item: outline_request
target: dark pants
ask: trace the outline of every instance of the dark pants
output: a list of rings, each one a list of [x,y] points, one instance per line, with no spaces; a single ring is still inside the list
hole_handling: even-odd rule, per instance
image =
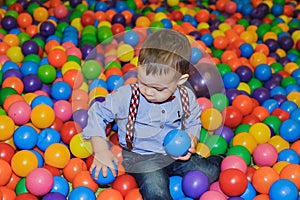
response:
[[[175,160],[168,156],[160,154],[148,155],[142,155],[129,152],[123,149],[123,165],[127,173],[134,176],[140,189],[141,194],[144,200],[172,200],[169,190],[169,177],[176,175],[182,176],[186,173],[193,170],[199,170],[206,174],[210,182],[211,183],[217,180],[219,176],[220,172],[220,165],[222,161],[222,156],[211,156],[207,158],[204,158],[194,153],[188,161],[183,161]]]

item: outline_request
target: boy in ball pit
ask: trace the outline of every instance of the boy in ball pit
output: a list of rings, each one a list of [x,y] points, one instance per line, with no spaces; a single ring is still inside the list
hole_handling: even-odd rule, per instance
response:
[[[222,157],[214,155],[206,158],[202,157],[196,153],[196,147],[201,127],[201,123],[200,119],[201,109],[193,92],[183,84],[187,81],[188,77],[189,60],[191,55],[191,46],[186,36],[176,31],[168,29],[164,29],[153,32],[149,35],[144,42],[139,55],[139,64],[137,68],[137,83],[120,87],[112,94],[107,95],[105,101],[101,103],[95,102],[89,110],[88,124],[84,129],[82,133],[87,139],[90,139],[93,147],[94,160],[90,168],[91,173],[95,168],[95,179],[98,179],[98,175],[101,169],[105,178],[109,167],[115,177],[116,173],[113,163],[118,161],[109,150],[106,138],[105,129],[107,123],[114,121],[118,124],[118,133],[119,143],[122,147],[123,165],[127,173],[135,177],[144,200],[172,200],[169,189],[169,176],[176,175],[184,176],[184,174],[192,170],[199,170],[205,173],[211,183],[217,180],[219,176]],[[182,129],[190,135],[191,143],[189,150],[185,155],[175,158],[166,154],[163,143],[165,137],[168,132],[175,129]]]

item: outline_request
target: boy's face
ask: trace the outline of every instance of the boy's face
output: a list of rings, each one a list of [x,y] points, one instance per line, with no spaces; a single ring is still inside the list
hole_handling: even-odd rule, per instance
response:
[[[144,66],[138,66],[137,69],[137,75],[139,86],[140,91],[141,93],[149,102],[154,103],[158,103],[166,101],[175,91],[177,87],[179,81],[180,75],[174,70],[170,70],[170,72],[166,74],[160,75],[156,75],[150,74],[146,75],[146,70]]]

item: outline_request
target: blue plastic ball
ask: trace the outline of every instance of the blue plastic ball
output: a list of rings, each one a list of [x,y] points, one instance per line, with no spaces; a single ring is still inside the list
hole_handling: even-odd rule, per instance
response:
[[[36,97],[31,101],[31,105],[30,103],[32,109],[38,105],[43,104],[45,104],[53,108],[54,106],[53,102],[50,97],[41,95]]]
[[[203,34],[201,37],[201,42],[202,40],[205,44],[205,45],[209,47],[212,46],[213,42],[214,39],[212,35],[207,33],[208,34]]]
[[[172,22],[168,19],[162,19],[161,21],[164,27],[164,28],[169,29],[171,29],[173,25],[172,26]]]
[[[295,120],[291,119],[287,119],[281,123],[279,131],[279,135],[284,139],[289,142],[295,142],[295,141],[300,139],[300,123]]]
[[[289,113],[290,113],[296,109],[298,108],[297,104],[291,101],[287,101],[283,102],[281,105],[280,103],[280,108],[285,111]]]
[[[6,61],[2,66],[1,70],[3,74],[7,71],[11,69],[14,69],[19,70],[19,69],[18,65],[14,62],[10,61]]]
[[[276,95],[282,95],[286,96],[286,94],[287,96],[286,91],[283,87],[280,86],[277,86],[273,87],[270,91],[270,96],[273,97]]]
[[[286,161],[292,164],[300,164],[300,160],[299,156],[295,150],[291,149],[285,149],[283,150],[278,153],[278,162],[281,161]]]
[[[246,189],[242,195],[239,197],[241,197],[245,200],[250,200],[254,199],[254,198],[256,195],[256,191],[252,184],[253,183],[248,182],[247,188]]]
[[[262,106],[266,108],[269,112],[270,113],[272,113],[274,109],[278,108],[279,106],[278,102],[276,100],[272,99],[269,99],[265,101],[262,103]]]
[[[60,141],[60,133],[54,129],[50,128],[46,128],[42,130],[41,130],[38,136],[37,146],[40,150],[44,151],[52,144],[61,142]]]
[[[94,79],[89,85],[89,91],[90,91],[97,87],[101,87],[107,89],[107,84],[104,80],[100,79]]]
[[[198,48],[192,48],[191,51],[191,56],[190,60],[191,64],[195,64],[201,59],[203,55],[202,51]]]
[[[38,64],[34,63],[36,62],[30,61],[24,61],[21,66],[20,70],[23,76],[25,76],[31,74],[37,74],[38,68]]]
[[[89,188],[84,186],[80,186],[76,188],[75,188],[71,191],[69,196],[68,199],[71,200],[81,200],[85,199],[92,200],[96,200],[96,197],[94,191]]]
[[[298,198],[298,191],[297,187],[292,181],[285,179],[278,179],[280,180],[276,180],[271,186],[269,192],[270,199],[275,200],[284,200],[282,199],[297,200]]]
[[[185,196],[182,190],[182,177],[180,176],[171,176],[169,179],[169,188],[171,196],[174,199],[179,199],[185,197]]]
[[[107,4],[104,2],[97,2],[94,9],[96,10],[94,11],[101,11],[105,12],[108,8]]]
[[[248,58],[253,54],[254,50],[251,44],[245,43],[241,45],[240,44],[239,50],[240,48],[241,56],[244,57]]]
[[[224,74],[223,77],[222,77],[225,89],[237,88],[240,83],[240,79],[238,75],[236,73],[232,72],[228,72]]]
[[[186,155],[189,149],[191,144],[191,140],[188,134],[184,131],[175,129],[168,132],[165,137],[163,142],[164,148],[167,154],[171,156],[178,157]]]
[[[40,155],[42,154],[35,150],[29,150],[34,153],[38,160],[38,166],[39,168],[44,166],[44,159],[42,155]]]
[[[108,91],[112,91],[117,89],[123,85],[124,84],[124,80],[122,76],[118,75],[111,75],[107,80],[107,85]]]
[[[51,92],[51,96],[56,100],[68,100],[70,98],[72,91],[72,90],[69,84],[63,81],[59,81],[57,82],[52,85]]]
[[[270,66],[266,64],[261,64],[257,65],[254,71],[254,73],[255,77],[261,81],[265,81],[269,79],[271,77],[272,73]]]
[[[27,150],[34,148],[34,147],[37,143],[38,139],[38,134],[36,130],[30,126],[24,125],[25,126],[21,126],[16,129],[13,136],[14,143],[18,149]]]
[[[65,196],[67,196],[69,192],[69,186],[68,181],[64,178],[60,176],[53,176],[54,180],[52,188],[50,192],[57,192]]]
[[[290,116],[290,119],[292,119],[298,122],[299,124],[300,122],[300,109],[299,108],[293,111],[292,112]]]
[[[96,179],[94,178],[95,176],[95,169],[93,169],[92,174],[92,176],[94,180],[95,182],[101,185],[106,185],[112,183],[115,179],[117,177],[113,176],[112,172],[109,167],[107,170],[107,175],[105,178],[102,174],[102,168],[100,171],[98,175],[98,179]],[[116,174],[118,174],[117,167],[115,163],[113,162],[115,170],[116,170]]]
[[[139,37],[137,33],[135,31],[131,30],[132,31],[128,31],[125,33],[123,38],[125,43],[130,45],[133,46],[137,45],[139,41]]]
[[[283,6],[279,4],[274,4],[271,9],[271,12],[274,16],[278,16],[282,14],[283,12]]]

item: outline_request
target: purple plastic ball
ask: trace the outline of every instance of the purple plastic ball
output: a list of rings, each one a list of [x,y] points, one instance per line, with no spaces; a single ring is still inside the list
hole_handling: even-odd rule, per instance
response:
[[[85,44],[79,49],[81,50],[83,59],[87,59],[85,58],[89,57],[89,59],[92,58],[94,59],[96,54],[95,54],[93,50],[95,47],[91,44]]]
[[[250,68],[246,66],[240,66],[240,68],[239,66],[235,72],[240,78],[240,81],[245,82],[249,82],[251,80],[252,76],[252,72]]]
[[[17,22],[16,18],[13,17],[9,15],[8,15],[4,17],[1,22],[2,28],[4,28],[4,29],[9,31],[10,30],[16,28],[17,28]]]
[[[124,27],[126,24],[126,20],[123,14],[119,13],[117,13],[113,16],[112,20],[112,24],[117,24],[115,23],[122,24]]]
[[[234,135],[234,133],[232,129],[226,126],[222,126],[220,127],[214,131],[214,135],[219,135],[223,137],[226,141],[229,144]]]
[[[23,52],[24,56],[31,54],[38,54],[39,50],[39,47],[35,41],[31,40],[29,40],[25,41],[22,45],[21,50],[22,48],[22,54]]]
[[[188,171],[183,177],[182,182],[182,187],[183,191],[186,195],[187,196],[191,198],[199,198],[204,192],[208,191],[209,187],[210,186],[208,177],[202,172],[198,170]]]
[[[9,77],[13,76],[18,78],[21,79],[22,77],[22,75],[20,71],[16,69],[10,69],[6,71],[3,75],[2,79],[4,80]]]
[[[226,91],[226,95],[229,101],[229,104],[231,104],[235,97],[241,94],[241,91],[238,90],[234,88],[232,88],[227,90]]]
[[[72,120],[76,122],[83,128],[87,125],[88,115],[88,111],[86,110],[81,109],[77,110],[73,113]]]
[[[261,105],[265,100],[270,99],[270,93],[268,89],[261,87],[262,88],[258,88],[253,91],[252,95],[253,99],[254,97]]]
[[[53,23],[49,21],[45,21],[44,23],[43,21],[40,27],[40,34],[45,37],[47,37],[54,34],[56,29]]]
[[[47,194],[41,199],[44,200],[55,200],[53,199],[58,200],[66,200],[66,198],[63,194],[56,192],[52,192]]]
[[[22,82],[23,80],[24,88],[24,92],[35,92],[36,90],[40,90],[42,86],[42,83],[40,79],[37,75],[33,74],[29,74],[29,75],[24,76]]]
[[[284,36],[278,39],[280,40],[278,41],[280,48],[281,48],[286,51],[287,51],[293,47],[294,43],[293,39],[289,36]]]
[[[280,86],[280,83],[274,79],[270,79],[268,80],[264,83],[264,87],[268,89],[269,90],[270,90],[275,87],[278,86]]]

